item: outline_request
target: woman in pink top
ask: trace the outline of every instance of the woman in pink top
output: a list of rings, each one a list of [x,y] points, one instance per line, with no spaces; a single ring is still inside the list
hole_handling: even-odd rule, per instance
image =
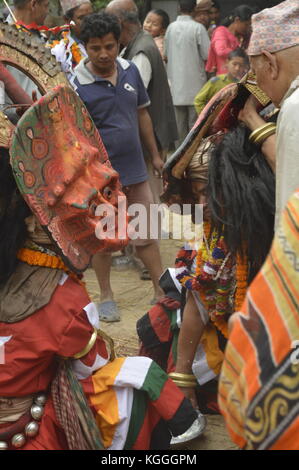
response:
[[[226,67],[226,61],[229,53],[242,45],[246,36],[248,36],[251,26],[251,17],[254,12],[248,5],[241,5],[233,10],[232,14],[228,18],[223,21],[222,26],[217,27],[213,34],[206,68],[207,72],[219,75],[227,72]]]

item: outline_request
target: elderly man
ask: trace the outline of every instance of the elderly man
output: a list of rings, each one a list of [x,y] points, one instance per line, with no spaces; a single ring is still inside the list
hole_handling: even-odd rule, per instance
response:
[[[277,125],[276,160],[276,228],[283,210],[290,196],[299,187],[299,137],[298,126],[299,104],[299,4],[297,0],[287,0],[273,8],[264,10],[253,17],[252,23],[253,31],[248,51],[252,68],[256,75],[259,87],[265,91],[277,107],[281,108],[280,114]],[[262,133],[265,124],[256,112],[254,103],[250,100],[240,117],[250,129]],[[275,160],[275,147],[272,143],[272,160]]]
[[[49,0],[14,0],[14,16],[17,21],[25,25],[38,26],[43,25],[49,10]],[[9,16],[7,22],[13,22],[13,17]],[[37,27],[35,31],[37,35],[38,33]]]

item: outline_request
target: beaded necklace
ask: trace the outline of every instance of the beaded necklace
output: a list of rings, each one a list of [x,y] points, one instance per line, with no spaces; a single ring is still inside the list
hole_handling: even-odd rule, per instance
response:
[[[210,319],[226,338],[228,338],[227,314],[240,309],[245,298],[247,287],[248,263],[246,255],[242,258],[238,255],[236,260],[227,250],[223,236],[219,238],[217,231],[215,230],[211,233],[211,225],[205,222],[203,235],[204,243],[197,253],[195,275],[190,274],[190,270],[186,269],[176,277],[188,290],[195,290],[199,292],[202,300],[209,313]],[[235,284],[236,281],[236,288],[234,298],[234,306],[232,306],[231,299]]]

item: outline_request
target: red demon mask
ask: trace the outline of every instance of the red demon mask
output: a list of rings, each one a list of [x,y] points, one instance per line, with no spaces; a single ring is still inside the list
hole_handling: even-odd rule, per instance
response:
[[[14,134],[10,151],[12,168],[19,189],[27,203],[58,249],[65,262],[76,272],[82,272],[87,268],[93,255],[100,251],[117,251],[127,244],[126,227],[122,227],[122,239],[120,239],[117,223],[119,197],[125,197],[120,191],[120,184],[118,175],[112,168],[99,134],[84,105],[73,90],[65,86],[59,86],[43,97],[26,112],[21,119]],[[96,230],[107,212],[101,210],[101,215],[97,215],[97,207],[102,204],[107,206],[110,219],[114,216],[115,226],[115,236],[97,238],[98,233],[104,230]]]

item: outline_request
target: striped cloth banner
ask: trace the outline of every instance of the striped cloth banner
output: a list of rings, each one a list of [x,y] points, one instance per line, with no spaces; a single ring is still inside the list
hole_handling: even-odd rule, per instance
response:
[[[231,331],[222,370],[219,392],[219,404],[232,438],[239,447],[249,449],[271,449],[288,450],[299,449],[299,353],[294,349],[299,343],[299,190],[291,198],[285,210],[270,253],[262,269],[250,287],[242,312],[235,314],[231,320]]]

